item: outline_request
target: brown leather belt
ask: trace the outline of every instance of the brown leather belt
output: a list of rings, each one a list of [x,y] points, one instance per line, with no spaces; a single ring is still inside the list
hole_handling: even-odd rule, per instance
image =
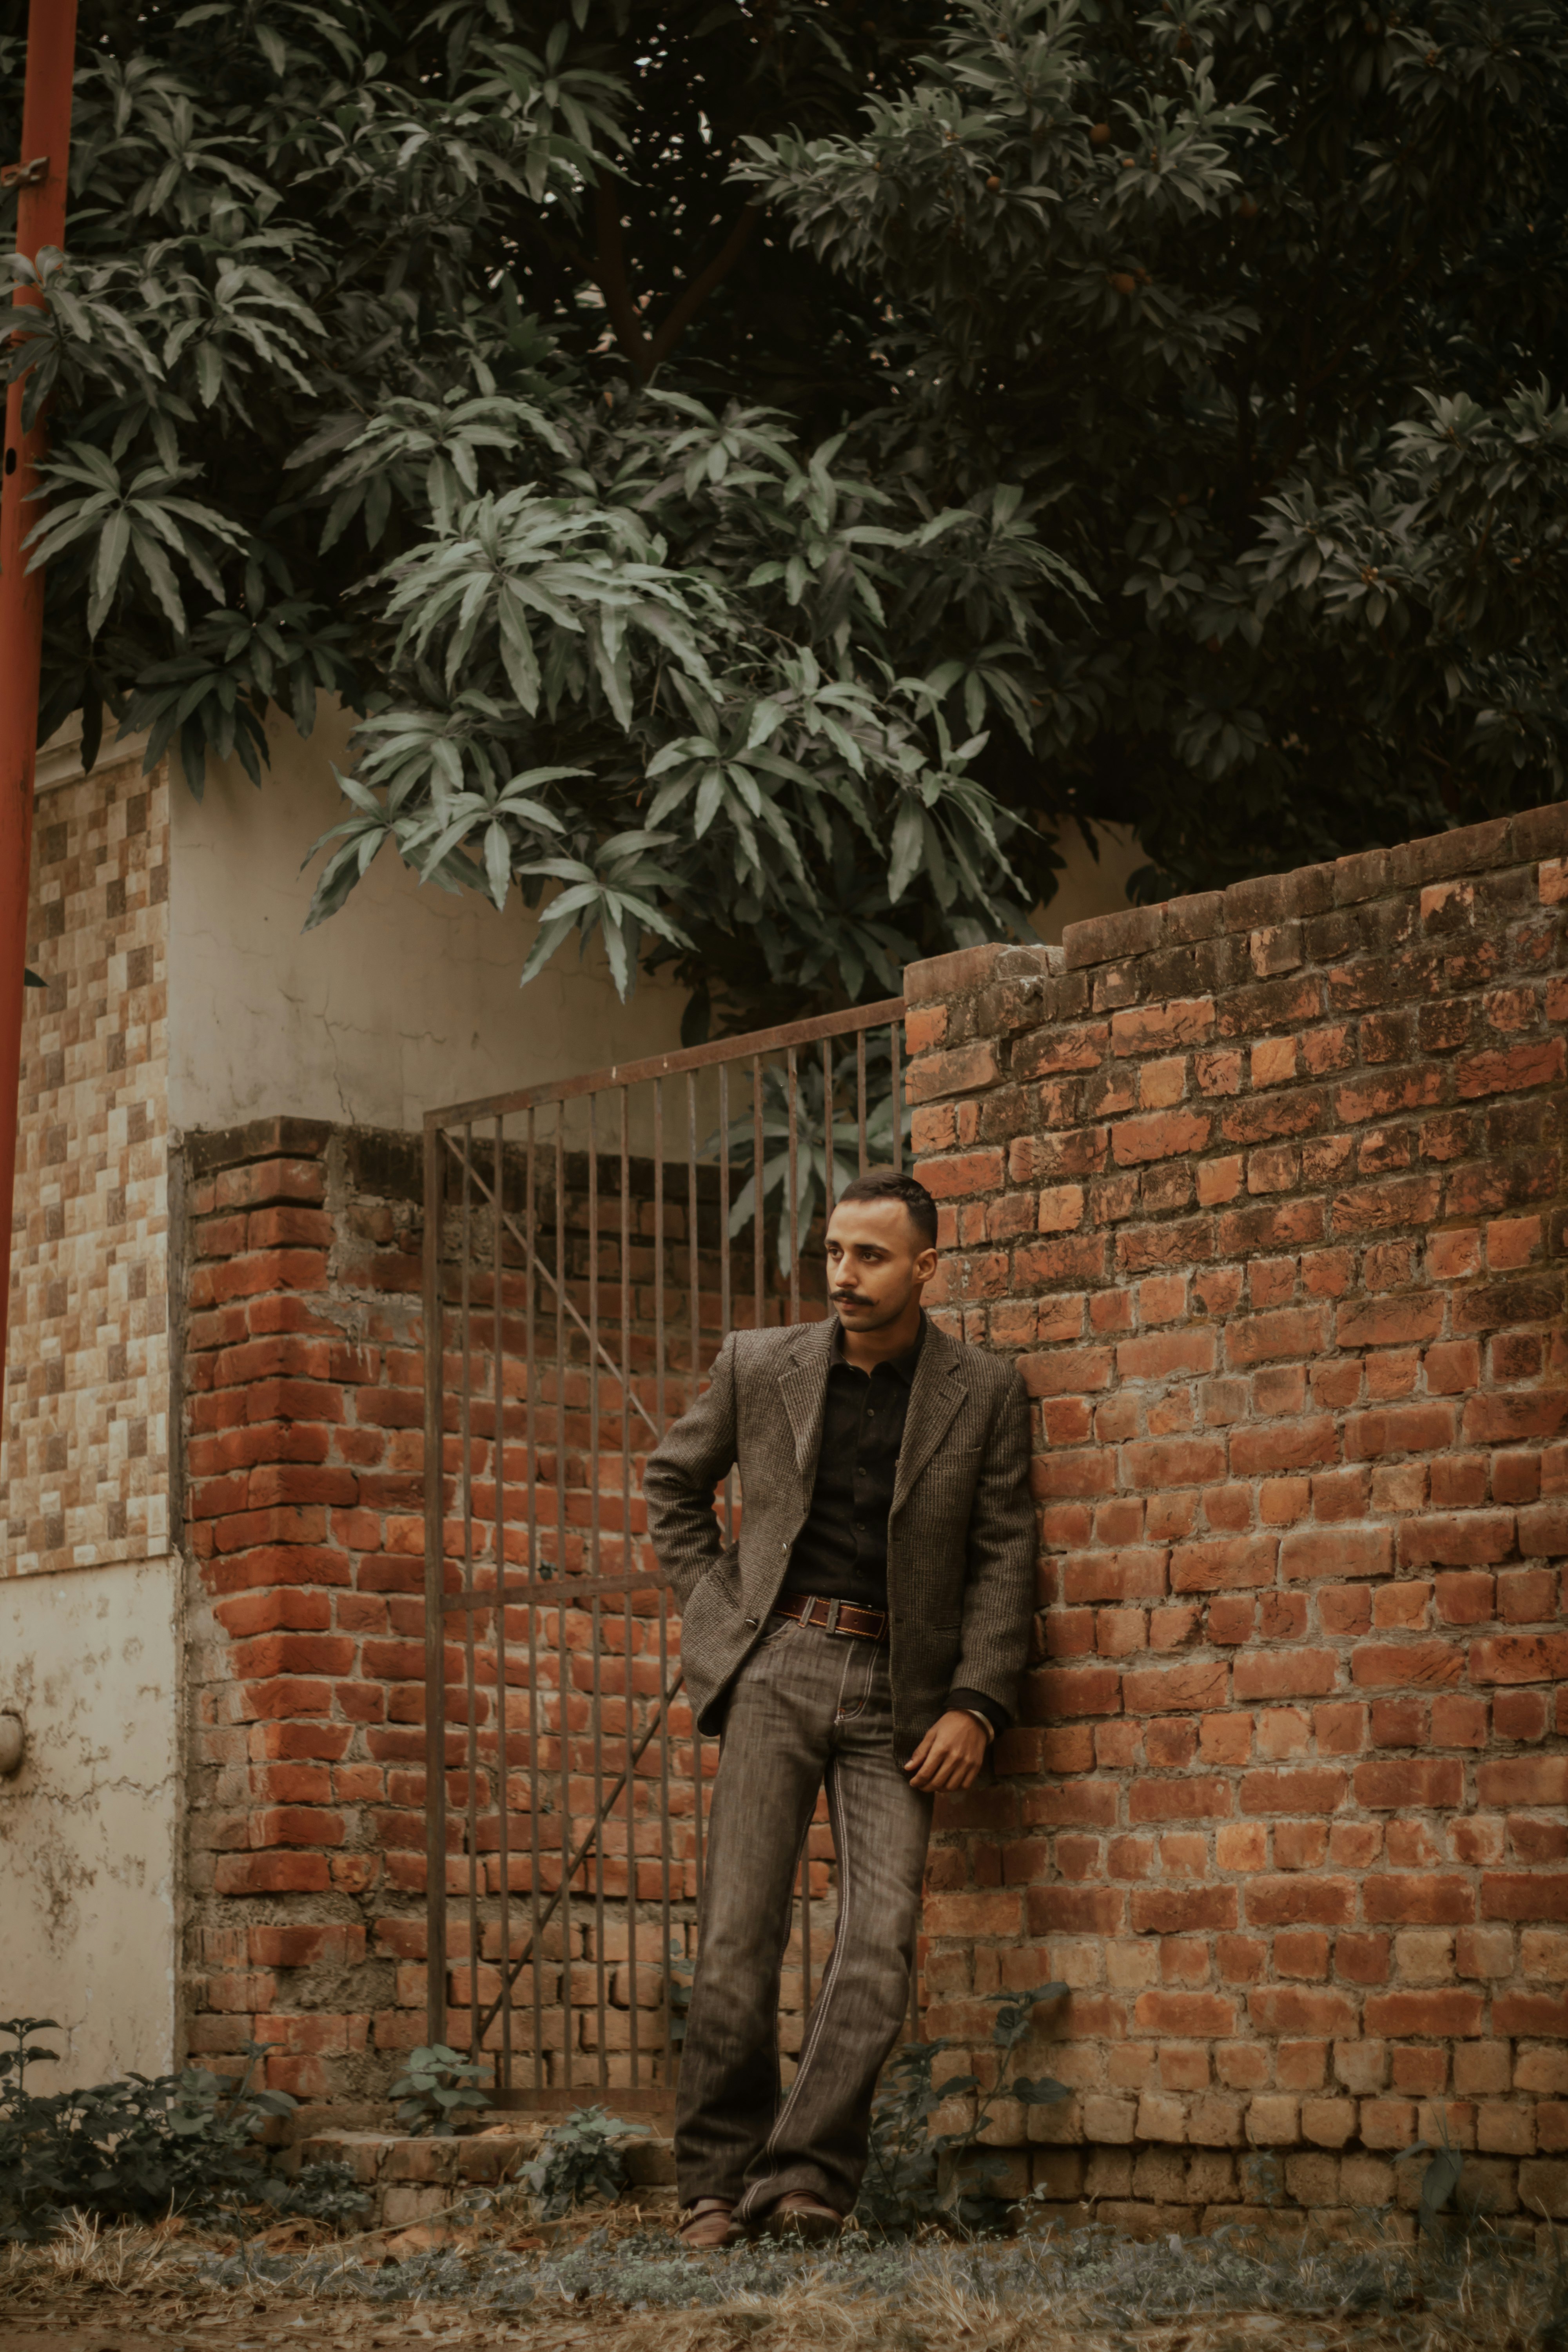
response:
[[[786,1616],[808,1626],[877,1642],[888,1640],[889,1615],[847,1601],[827,1599],[821,1596],[787,1596],[775,1602],[773,1613]]]

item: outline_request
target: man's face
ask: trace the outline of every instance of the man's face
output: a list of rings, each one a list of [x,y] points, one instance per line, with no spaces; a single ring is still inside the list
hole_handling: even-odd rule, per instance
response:
[[[898,1200],[846,1202],[836,1207],[827,1227],[826,1242],[829,1298],[846,1328],[870,1332],[897,1320],[936,1271],[936,1251],[925,1245],[907,1208]]]

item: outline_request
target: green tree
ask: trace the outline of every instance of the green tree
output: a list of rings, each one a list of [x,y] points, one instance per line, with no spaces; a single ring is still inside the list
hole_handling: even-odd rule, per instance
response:
[[[47,306],[12,361],[53,408],[49,509],[34,548],[49,567],[46,732],[79,706],[90,756],[105,713],[177,755],[195,792],[215,751],[262,775],[266,709],[276,700],[307,730],[321,691],[341,694],[365,718],[343,825],[328,844],[310,919],[330,915],[386,844],[432,881],[543,908],[526,977],[573,932],[601,935],[623,989],[648,953],[679,960],[704,1024],[716,992],[730,1020],[892,991],[904,959],[1016,923],[1033,877],[1014,875],[1003,836],[1019,832],[975,772],[996,718],[1028,736],[1027,679],[1076,591],[1017,490],[987,484],[943,509],[845,436],[885,387],[872,355],[877,305],[769,231],[728,176],[742,140],[788,122],[847,126],[874,80],[909,79],[903,46],[819,6],[577,0],[574,9],[455,0],[416,15],[361,0],[230,0],[132,9],[87,2],[78,90],[69,253],[42,260]],[[0,67],[16,93],[22,47],[9,39]]]
[[[1049,887],[1058,829],[1076,819],[1131,822],[1151,855],[1144,890],[1197,887],[1552,796],[1563,766],[1564,98],[1568,25],[1554,0],[1438,0],[1418,16],[1338,0],[1206,0],[1142,11],[1122,0],[458,0],[414,11],[370,0],[210,0],[195,6],[85,0],[68,255],[44,260],[47,308],[11,358],[53,407],[46,730],[80,706],[90,752],[105,713],[176,752],[195,790],[215,749],[261,775],[269,702],[308,727],[323,690],[364,716],[342,829],[324,845],[311,919],[330,914],[384,848],[439,886],[523,898],[544,918],[529,971],[573,934],[601,935],[624,987],[642,960],[673,960],[696,992],[692,1022],[742,1023],[885,992],[906,958],[1016,926]],[[20,6],[11,0],[0,77],[16,100]]]
[[[1209,886],[1558,796],[1568,747],[1568,17],[1557,0],[1444,0],[1392,7],[1384,0],[966,0],[911,87],[875,97],[854,131],[752,140],[742,173],[814,254],[884,296],[900,397],[877,427],[887,469],[909,468],[940,504],[1000,478],[1025,484],[1051,543],[1091,584],[1082,623],[1050,649],[1030,749],[1000,786],[1016,813],[1110,815],[1134,824],[1152,859],[1147,894]]]

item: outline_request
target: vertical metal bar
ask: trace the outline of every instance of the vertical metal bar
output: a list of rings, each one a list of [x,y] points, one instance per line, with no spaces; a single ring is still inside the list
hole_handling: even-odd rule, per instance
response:
[[[630,1202],[629,1091],[620,1088],[620,1250],[622,1435],[622,1567],[627,1578],[635,1572],[632,1508],[630,1431],[632,1386],[631,1332],[632,1264]],[[637,1999],[638,1986],[637,1943],[637,1862],[636,1842],[637,1820],[632,1664],[634,1624],[629,1591],[626,1597],[626,1693],[625,1717],[627,1895],[626,1907],[630,2064],[631,2085],[637,2086],[641,2081]]]
[[[831,1040],[824,1039],[822,1045],[824,1109],[824,1153],[825,1219],[831,1219],[836,1198],[836,1143],[834,1094],[833,1050]]]
[[[595,1829],[594,1834],[594,1928],[599,2081],[602,2087],[608,2084],[605,1920],[603,1709],[603,1601],[596,1590],[591,1602],[592,1679],[592,1747]],[[598,1152],[597,1093],[588,1094],[588,1307],[589,1456],[588,1460],[589,1573],[596,1580],[601,1573],[599,1457],[600,1422],[599,1390]]]
[[[565,1104],[557,1103],[554,1132],[556,1202],[556,1550],[555,1560],[560,1803],[557,1813],[562,1843],[560,1916],[563,1939],[563,2082],[570,2088],[573,2077],[573,2035],[574,2021],[574,1958],[568,1865],[573,1849],[571,1691],[570,1655],[567,1639],[565,1580],[567,1571],[565,1399],[567,1366],[565,1305],[568,1285],[564,1138]]]
[[[690,1345],[691,1360],[686,1407],[689,1411],[697,1402],[701,1371],[700,1228],[697,1171],[697,1099],[695,1073],[688,1072],[688,1192]],[[700,1891],[702,1874],[702,1844],[700,1744],[693,1718],[691,1743],[693,1798],[693,1853],[694,1884]]]
[[[666,1430],[665,1365],[664,1152],[663,1080],[657,1077],[653,1083],[654,1180],[655,1358],[655,1420],[661,1440]]]
[[[492,1265],[494,1323],[492,1346],[494,1526],[493,1560],[497,1594],[495,1615],[500,1952],[501,1971],[501,2043],[497,2070],[502,2086],[511,2087],[513,2032],[510,1958],[510,1797],[506,1605],[501,1594],[507,1580],[505,1491],[504,1280],[504,1120],[499,1114],[495,1119]]]
[[[760,1330],[763,1326],[764,1275],[763,1172],[764,1158],[763,1080],[761,1057],[752,1056],[753,1151],[752,1157],[754,1328]]]
[[[534,2088],[544,2086],[540,1906],[540,1806],[538,1643],[539,1619],[536,1598],[538,1581],[537,1442],[537,1370],[535,1336],[536,1251],[538,1242],[535,1113],[531,1107],[527,1112],[525,1194],[526,1265],[525,1337],[528,1549],[527,1633],[529,1680],[529,1733],[531,1958]],[[510,1949],[504,1960],[510,1973]]]
[[[787,1136],[787,1225],[790,1256],[789,1288],[789,1322],[798,1324],[800,1302],[798,1213],[799,1191],[798,1155],[798,1071],[796,1048],[790,1046],[786,1057]],[[805,2015],[810,2013],[810,1953],[809,1830],[801,1864],[800,1907]]]
[[[667,1426],[665,1381],[664,1139],[663,1080],[653,1081],[655,1275],[655,1420],[661,1437]],[[669,1805],[669,1745],[668,1708],[660,1708],[659,1730],[660,1774],[662,1951],[667,1968],[670,1950],[671,1899],[670,1891],[674,1835]],[[669,1625],[667,1588],[661,1583],[658,1590],[658,1648],[661,1691],[668,1686]],[[672,2060],[668,2007],[666,2003],[665,2075],[669,2080]]]
[[[471,1264],[473,1131],[470,1122],[463,1129],[463,1162],[460,1201],[460,1421],[463,1543],[464,1649],[468,1718],[466,1832],[468,1850],[468,1906],[469,1936],[470,2060],[479,2062],[478,2026],[480,2010],[477,1989],[479,1946],[478,1819],[478,1709],[474,1593],[472,1371]]]
[[[41,658],[45,636],[45,580],[37,557],[29,569],[23,543],[46,512],[38,470],[47,454],[49,415],[47,402],[26,426],[23,380],[15,374],[5,395],[4,473],[0,473],[0,1367],[5,1362],[11,1275],[28,919]],[[16,222],[5,242],[34,263],[45,247],[65,246],[77,17],[76,0],[34,0],[28,11],[20,122],[4,133],[8,153],[22,162]],[[16,284],[13,303],[45,309],[47,299],[35,277]],[[7,13],[13,26],[24,13],[16,7]]]
[[[567,1263],[565,1223],[565,1167],[563,1143],[564,1106],[557,1103],[554,1135],[555,1228],[555,1354],[556,1434],[555,1465],[556,1511],[553,1580],[558,1582],[566,1574],[566,1517],[565,1487],[566,1450],[565,1411]]]
[[[796,1047],[787,1048],[786,1064],[787,1126],[787,1229],[790,1257],[788,1320],[792,1326],[799,1323],[799,1249],[797,1244],[798,1186],[798,1074]]]
[[[424,1129],[424,1213],[422,1284],[424,1360],[425,1641],[427,2040],[430,2046],[446,2042],[447,1971],[445,1718],[444,1368],[444,1328],[440,1251],[441,1206],[444,1174],[441,1130],[429,1121]]]
[[[701,1370],[700,1291],[700,1242],[697,1166],[697,1103],[695,1073],[687,1073],[688,1112],[688,1196],[690,1349],[690,1367],[686,1394],[686,1408],[689,1412],[697,1402]]]
[[[732,1308],[731,1290],[730,1146],[729,1063],[719,1067],[719,1140],[720,1346],[731,1331]],[[733,1473],[727,1473],[724,1483],[724,1523],[726,1542],[734,1540]]]
[[[589,1575],[595,1580],[601,1575],[601,1540],[597,1477],[600,1419],[598,1348],[599,1332],[597,1095],[588,1095],[588,1323],[591,1335],[587,1350],[589,1412]]]
[[[858,1172],[862,1175],[868,1171],[868,1162],[867,1123],[867,1076],[866,1033],[864,1027],[857,1032],[856,1043],[857,1063],[857,1125],[858,1164]]]
[[[889,1024],[890,1054],[890,1086],[892,1108],[892,1165],[895,1171],[901,1171],[903,1153],[902,1134],[902,1106],[900,1098],[900,1023],[896,1020]]]
[[[659,1706],[659,1740],[662,1835],[661,1884],[662,1953],[667,1972],[671,1954],[671,1875],[674,1864],[674,1830],[670,1813],[669,1706]],[[661,1582],[658,1588],[659,1685],[661,1693],[669,1689],[669,1624],[667,1587]],[[674,2048],[670,2006],[665,2001],[664,2072],[667,2086],[672,2079]]]

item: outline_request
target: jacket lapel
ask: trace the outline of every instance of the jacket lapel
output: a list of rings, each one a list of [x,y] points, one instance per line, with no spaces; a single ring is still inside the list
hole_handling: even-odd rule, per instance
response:
[[[939,1446],[967,1392],[962,1350],[934,1326],[928,1323],[914,1375],[889,1517],[900,1510],[912,1486]]]
[[[786,1361],[778,1375],[778,1383],[794,1441],[797,1467],[804,1482],[813,1477],[821,1440],[826,1385],[837,1319],[831,1317],[820,1324],[803,1328]]]

